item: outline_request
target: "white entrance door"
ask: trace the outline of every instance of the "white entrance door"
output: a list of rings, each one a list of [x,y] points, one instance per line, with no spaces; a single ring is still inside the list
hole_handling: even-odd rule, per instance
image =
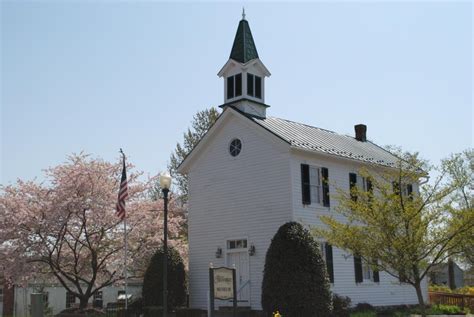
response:
[[[236,272],[236,280],[237,294],[238,306],[250,306],[250,286],[249,263],[249,258],[248,251],[246,250],[244,251],[231,251],[227,253],[227,266],[232,268],[235,264]]]

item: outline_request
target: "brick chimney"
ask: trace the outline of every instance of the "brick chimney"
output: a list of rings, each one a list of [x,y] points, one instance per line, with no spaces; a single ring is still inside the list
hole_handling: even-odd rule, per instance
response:
[[[366,142],[366,136],[367,126],[363,124],[358,124],[354,126],[355,132],[355,139],[362,142]]]

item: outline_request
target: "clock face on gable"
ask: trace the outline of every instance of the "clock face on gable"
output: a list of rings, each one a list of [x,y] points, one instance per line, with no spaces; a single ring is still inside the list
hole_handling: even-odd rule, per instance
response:
[[[240,154],[242,148],[242,144],[240,140],[241,139],[233,139],[230,144],[229,147],[229,152],[231,155],[231,156],[235,157]]]

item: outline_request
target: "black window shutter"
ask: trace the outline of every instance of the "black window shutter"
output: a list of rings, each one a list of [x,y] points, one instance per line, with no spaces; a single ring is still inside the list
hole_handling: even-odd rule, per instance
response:
[[[354,173],[349,173],[350,190],[350,194],[351,198],[353,201],[357,201],[357,196],[356,194],[352,192],[354,187],[357,185],[357,175]]]
[[[355,275],[355,279],[356,283],[362,283],[363,281],[362,262],[361,257],[356,255],[354,255],[354,263]]]
[[[410,184],[405,185],[407,186],[407,192],[408,198],[409,200],[413,200],[413,186],[414,185]]]
[[[302,192],[302,204],[307,205],[311,204],[310,187],[310,182],[309,165],[305,164],[301,164],[301,172]]]
[[[394,181],[393,180],[392,185],[394,194],[399,195],[400,195],[400,184],[398,182]]]
[[[325,253],[327,272],[331,283],[334,283],[334,277],[333,258],[333,251],[332,247],[329,243],[325,243]]]
[[[368,178],[366,179],[367,191],[369,192],[373,192],[373,188],[372,181]]]
[[[374,269],[373,272],[373,278],[374,282],[379,283],[377,282],[381,282],[380,281],[379,271],[376,269]],[[379,263],[376,260],[375,264]]]
[[[323,168],[325,167],[321,168],[322,184],[323,205],[323,206],[328,207],[330,207],[329,186],[329,181],[328,168]]]
[[[376,283],[380,282],[379,273],[379,271],[378,270],[374,270],[373,274],[374,282],[378,282]]]
[[[366,181],[367,189],[366,187],[368,194],[369,192],[368,199],[369,203],[371,203],[373,198],[373,187],[372,182],[370,178],[367,178]]]

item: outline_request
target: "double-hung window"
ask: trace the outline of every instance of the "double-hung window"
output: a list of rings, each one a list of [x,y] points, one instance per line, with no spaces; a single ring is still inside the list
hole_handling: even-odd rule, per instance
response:
[[[311,166],[307,164],[301,164],[302,197],[302,201],[303,205],[321,204],[326,207],[330,207],[329,194],[329,187],[328,178],[329,176],[328,169],[324,167],[319,167]]]
[[[372,192],[373,188],[372,187],[372,182],[370,178],[366,178],[356,174],[357,173],[349,173],[350,194],[351,198],[353,201],[357,201],[358,197],[357,196],[357,192]]]
[[[362,266],[363,280],[366,281],[372,281],[373,276],[373,272],[371,267],[367,261],[363,260],[362,262]]]
[[[102,308],[103,306],[103,292],[101,291],[97,291],[93,296],[93,307]]]
[[[367,192],[368,190],[368,182],[367,178],[363,177],[359,175],[358,176],[358,184],[359,190],[364,191],[362,192]]]
[[[413,185],[409,183],[402,183],[401,187],[399,183],[399,182],[394,181],[393,183],[392,181],[393,192],[398,195],[400,195],[400,194],[404,197],[405,197],[409,200],[413,200]]]
[[[378,283],[380,280],[378,271],[373,269],[371,264],[369,262],[357,255],[354,255],[354,261],[355,279],[356,283],[362,283],[373,282]]]
[[[402,194],[410,200],[413,200],[413,185],[411,184],[404,184],[404,186],[402,186]]]
[[[321,202],[322,189],[321,188],[321,181],[320,168],[310,166],[309,170],[310,180],[310,194],[311,202],[314,202],[320,204]]]
[[[72,307],[74,304],[76,299],[75,295],[71,292],[67,291],[66,294],[66,308]]]

